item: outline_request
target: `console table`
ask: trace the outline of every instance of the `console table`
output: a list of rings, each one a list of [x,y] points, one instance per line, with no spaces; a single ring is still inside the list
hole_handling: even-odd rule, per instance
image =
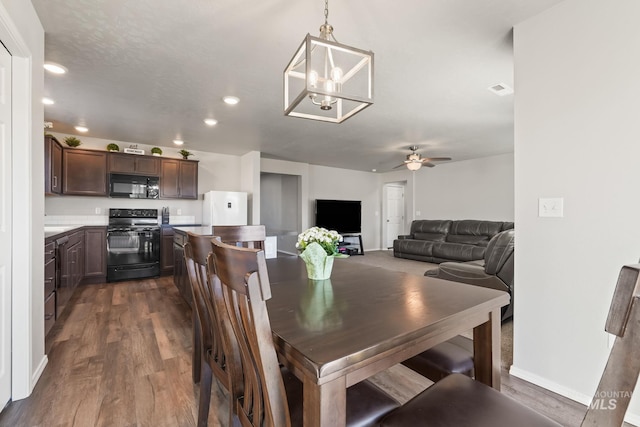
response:
[[[364,255],[364,251],[363,247],[362,236],[361,234],[343,234],[343,242],[341,242],[340,246],[346,246],[344,247],[353,246],[357,246],[358,248],[358,255]],[[352,243],[347,240],[349,238],[356,238],[359,240],[356,242],[352,242]]]

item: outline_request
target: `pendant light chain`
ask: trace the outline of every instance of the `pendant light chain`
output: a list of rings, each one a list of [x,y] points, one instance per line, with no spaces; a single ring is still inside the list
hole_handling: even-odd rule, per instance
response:
[[[324,11],[325,21],[325,25],[328,25],[328,16],[329,12],[328,7],[328,0],[325,0],[325,7]]]

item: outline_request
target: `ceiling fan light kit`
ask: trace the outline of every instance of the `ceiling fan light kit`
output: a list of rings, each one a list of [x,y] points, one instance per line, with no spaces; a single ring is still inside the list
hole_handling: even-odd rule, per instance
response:
[[[360,49],[338,43],[333,34],[333,27],[328,24],[328,0],[325,0],[325,22],[320,28],[320,37],[314,37],[308,34],[285,69],[284,74],[284,115],[334,123],[340,123],[373,104],[373,52]]]
[[[393,168],[396,169],[405,166],[411,171],[415,171],[419,170],[422,166],[433,167],[436,165],[431,162],[434,161],[446,161],[453,160],[449,157],[427,157],[423,158],[421,155],[417,153],[418,147],[416,146],[412,146],[408,148],[413,152],[407,155],[405,162]]]

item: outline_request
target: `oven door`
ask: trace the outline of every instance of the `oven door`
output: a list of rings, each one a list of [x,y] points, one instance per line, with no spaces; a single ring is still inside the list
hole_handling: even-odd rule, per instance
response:
[[[113,281],[158,276],[160,272],[159,260],[160,256],[160,227],[151,228],[109,228],[107,234],[107,281]]]

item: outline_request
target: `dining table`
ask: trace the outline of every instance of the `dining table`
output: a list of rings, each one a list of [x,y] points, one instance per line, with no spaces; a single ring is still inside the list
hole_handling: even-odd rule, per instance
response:
[[[459,334],[473,330],[475,379],[500,390],[500,342],[501,308],[509,303],[510,297],[506,292],[371,266],[348,259],[335,259],[330,280],[308,280],[304,263],[300,258],[292,256],[266,260],[272,296],[267,305],[275,345],[279,359],[303,382],[303,426],[344,426],[346,422],[346,392],[347,388]]]

